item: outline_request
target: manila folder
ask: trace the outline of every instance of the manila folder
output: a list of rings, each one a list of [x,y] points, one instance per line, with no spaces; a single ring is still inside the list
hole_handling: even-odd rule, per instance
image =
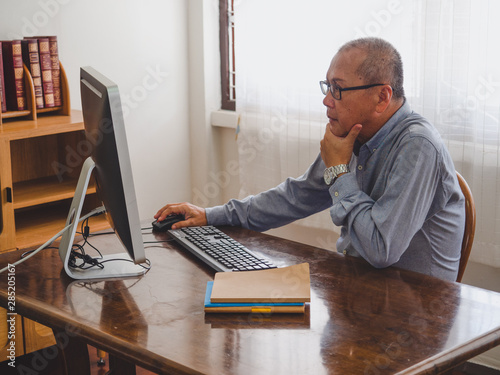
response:
[[[211,303],[224,302],[267,302],[271,303],[286,302],[310,302],[310,275],[308,262],[287,267],[264,270],[236,272],[220,272],[215,275],[211,299]]]

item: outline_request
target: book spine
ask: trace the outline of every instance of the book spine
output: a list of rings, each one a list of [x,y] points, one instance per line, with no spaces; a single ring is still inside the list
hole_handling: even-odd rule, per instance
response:
[[[23,59],[24,63],[28,68],[31,74],[33,81],[35,97],[36,107],[37,109],[44,108],[44,103],[42,83],[41,71],[39,55],[38,48],[38,41],[35,39],[24,39],[22,42],[22,47]]]
[[[22,56],[21,41],[19,40],[14,40],[12,41],[6,41],[2,42],[2,46],[4,67],[4,76],[7,110],[17,111],[26,109],[26,105],[24,81],[24,73]]]
[[[6,112],[7,110],[6,102],[5,87],[4,79],[3,64],[3,63],[2,45],[0,41],[0,102],[1,112]]]
[[[221,313],[258,313],[262,314],[283,313],[305,313],[305,304],[300,306],[242,306],[220,307],[205,307],[204,311],[208,313],[212,312]]]
[[[57,36],[48,36],[49,44],[51,61],[52,73],[53,84],[54,98],[54,102],[55,106],[61,106],[62,104],[61,84],[60,75],[60,70],[58,50],[58,45]]]
[[[17,110],[25,110],[26,108],[25,88],[24,73],[23,63],[22,59],[22,55],[21,40],[12,41],[13,60],[16,90]]]
[[[41,68],[42,84],[44,99],[44,103],[46,108],[55,106],[54,99],[54,93],[52,71],[52,65],[50,55],[49,38],[38,38],[38,44],[40,63]]]

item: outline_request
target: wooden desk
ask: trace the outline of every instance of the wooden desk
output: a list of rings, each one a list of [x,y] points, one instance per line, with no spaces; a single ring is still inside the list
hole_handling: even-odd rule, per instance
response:
[[[159,373],[250,374],[400,374],[438,373],[500,344],[500,294],[461,284],[448,282],[415,273],[393,269],[377,270],[358,259],[238,228],[221,228],[228,234],[256,252],[264,254],[281,267],[309,260],[311,271],[311,303],[305,314],[271,316],[238,314],[230,315],[204,314],[203,301],[206,282],[213,279],[214,273],[191,256],[180,251],[178,245],[173,242],[147,248],[146,253],[154,266],[143,278],[86,283],[76,282],[65,276],[56,250],[46,250],[16,268],[16,303],[17,313],[54,328],[59,341],[69,350],[75,342],[88,343],[107,351],[121,360],[140,366]],[[101,250],[116,247],[114,236],[99,236],[90,241]],[[0,276],[0,305],[7,307],[7,275]],[[19,258],[19,252],[0,255],[0,267]],[[78,365],[73,374],[86,368]],[[169,237],[157,234],[157,240]],[[145,240],[153,239],[153,235],[146,235]]]

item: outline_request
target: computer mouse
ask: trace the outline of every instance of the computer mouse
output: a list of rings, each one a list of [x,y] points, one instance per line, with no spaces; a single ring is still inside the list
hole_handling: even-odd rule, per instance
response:
[[[171,229],[172,225],[180,221],[186,220],[185,219],[184,215],[180,214],[171,214],[161,221],[156,220],[152,222],[153,230],[155,232],[165,232],[170,229]]]

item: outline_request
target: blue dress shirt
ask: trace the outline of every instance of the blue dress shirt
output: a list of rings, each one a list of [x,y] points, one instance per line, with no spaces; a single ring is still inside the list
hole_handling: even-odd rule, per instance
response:
[[[360,256],[379,269],[391,265],[454,281],[457,275],[465,221],[465,201],[457,180],[453,162],[437,130],[423,117],[411,111],[410,105],[406,102],[369,141],[362,145],[356,143],[350,163],[351,172],[341,176],[329,187],[322,178],[325,167],[320,155],[301,177],[288,179],[275,188],[241,200],[230,200],[227,204],[206,209],[207,220],[210,225],[233,225],[261,231],[281,226],[329,208],[333,223],[341,228],[341,234],[337,244],[337,250],[345,254]]]

